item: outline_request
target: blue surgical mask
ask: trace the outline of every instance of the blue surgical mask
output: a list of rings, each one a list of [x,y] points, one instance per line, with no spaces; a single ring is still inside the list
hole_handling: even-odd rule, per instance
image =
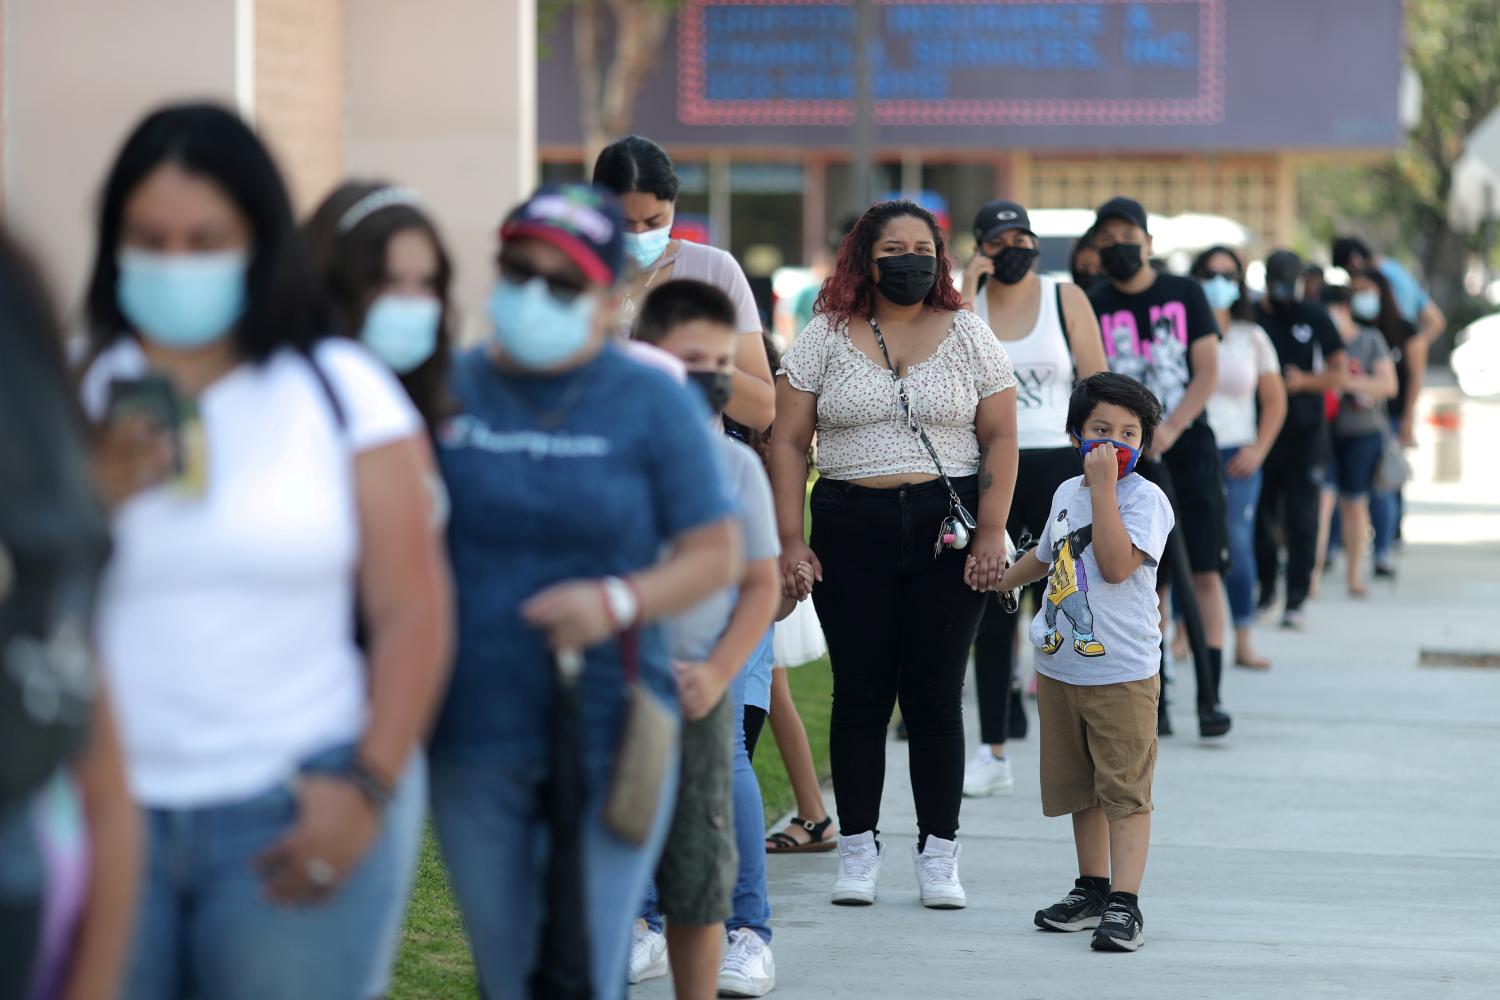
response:
[[[642,233],[623,233],[625,253],[641,268],[646,267],[658,260],[665,251],[671,239],[671,225]]]
[[[442,309],[440,301],[433,296],[384,294],[376,298],[367,311],[359,338],[374,354],[399,375],[409,374],[432,357],[437,348]]]
[[[180,254],[164,254],[129,247],[118,251],[117,303],[132,329],[161,347],[185,350],[206,346],[227,335],[244,313],[249,255],[245,250]]]
[[[596,299],[583,293],[571,302],[561,301],[549,291],[544,280],[538,276],[519,286],[502,280],[491,295],[489,309],[497,342],[507,356],[525,368],[539,370],[554,368],[581,352],[588,343],[596,310]]]
[[[1081,456],[1086,456],[1095,446],[1105,443],[1115,446],[1118,468],[1118,479],[1123,479],[1134,470],[1140,456],[1139,450],[1121,442],[1110,439],[1089,439],[1080,441],[1079,450]]]
[[[1372,322],[1378,319],[1381,311],[1381,300],[1379,292],[1372,289],[1367,289],[1352,293],[1350,301],[1350,310],[1355,318],[1367,322]]]
[[[1203,288],[1211,309],[1218,311],[1228,310],[1240,299],[1240,288],[1238,283],[1223,275],[1216,275],[1211,278],[1200,282]]]

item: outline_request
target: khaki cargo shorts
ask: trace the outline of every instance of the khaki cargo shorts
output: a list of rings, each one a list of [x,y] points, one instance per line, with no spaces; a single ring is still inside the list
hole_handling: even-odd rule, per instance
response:
[[[681,741],[682,766],[677,799],[671,826],[656,873],[659,911],[670,921],[682,926],[704,926],[725,922],[732,914],[732,897],[738,874],[738,858],[732,810],[733,748],[735,714],[732,699],[726,695],[704,719],[684,723]]]
[[[1076,686],[1037,673],[1037,707],[1040,729],[1040,769],[1043,810],[1046,816],[1063,816],[1101,806],[1110,822],[1152,810],[1151,790],[1158,750],[1157,724],[1160,675],[1137,681],[1095,686]]]

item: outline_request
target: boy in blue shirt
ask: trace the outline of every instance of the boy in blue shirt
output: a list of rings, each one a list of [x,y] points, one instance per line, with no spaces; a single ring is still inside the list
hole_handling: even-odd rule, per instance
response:
[[[1133,471],[1140,454],[1149,450],[1162,410],[1154,395],[1132,377],[1104,371],[1079,382],[1070,400],[1068,422],[1071,439],[1084,455],[1084,475],[1064,482],[1055,494],[1048,524],[1036,546],[1006,571],[999,588],[1007,591],[1046,577],[1047,590],[1031,629],[1036,664],[1043,809],[1047,816],[1071,815],[1080,872],[1073,890],[1061,901],[1035,914],[1035,926],[1050,931],[1094,930],[1094,950],[1136,951],[1145,941],[1138,896],[1149,844],[1152,781],[1157,751],[1161,622],[1155,575],[1174,517],[1165,493]]]
[[[756,656],[769,656],[769,627],[782,601],[777,561],[780,550],[769,483],[757,453],[743,443],[718,432],[713,436],[726,494],[736,503],[744,538],[745,576],[738,586],[719,591],[669,624],[684,716],[682,769],[677,808],[656,877],[657,898],[638,924],[631,959],[631,982],[664,975],[669,961],[678,996],[762,996],[775,986],[775,969],[770,950],[761,798],[739,733],[743,731],[743,703],[729,688]],[[738,341],[735,309],[723,291],[700,281],[672,280],[657,287],[642,305],[632,336],[677,358],[718,419],[728,401]]]

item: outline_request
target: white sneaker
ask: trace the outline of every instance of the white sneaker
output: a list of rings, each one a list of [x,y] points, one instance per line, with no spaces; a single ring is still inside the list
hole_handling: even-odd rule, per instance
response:
[[[872,831],[849,837],[841,837],[838,842],[840,872],[832,890],[832,903],[842,905],[869,905],[874,903],[881,862],[880,848]]]
[[[727,949],[718,977],[718,994],[722,997],[762,997],[775,988],[775,967],[770,947],[752,930],[741,928],[729,932]]]
[[[650,979],[664,977],[668,972],[667,942],[663,933],[652,930],[643,918],[634,923],[628,977],[629,984],[637,984]]]
[[[985,797],[998,793],[1011,793],[1015,786],[1010,764],[1007,758],[996,758],[988,745],[980,745],[966,769],[962,794],[967,797]]]
[[[958,861],[960,849],[956,842],[928,836],[924,852],[919,853],[913,844],[912,852],[922,905],[929,908],[944,909],[958,909],[966,907],[967,899],[958,877]]]

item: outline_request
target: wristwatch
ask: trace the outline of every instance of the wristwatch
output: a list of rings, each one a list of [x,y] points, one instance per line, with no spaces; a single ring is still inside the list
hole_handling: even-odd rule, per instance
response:
[[[640,612],[640,600],[634,588],[626,581],[618,577],[606,577],[601,581],[606,607],[614,628],[618,632],[627,630],[636,623]]]

